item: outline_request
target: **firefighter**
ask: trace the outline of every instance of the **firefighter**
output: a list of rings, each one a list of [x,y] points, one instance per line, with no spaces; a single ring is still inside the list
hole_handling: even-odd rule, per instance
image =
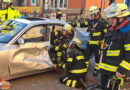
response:
[[[56,19],[57,19],[61,20],[62,14],[62,13],[58,8],[56,15]]]
[[[57,45],[60,43],[60,40],[61,42],[60,38],[62,34],[63,33],[59,30],[54,29],[53,31],[52,29],[51,36],[51,45],[54,45],[52,46]]]
[[[11,1],[9,0],[3,0],[3,8],[0,12],[0,16],[1,20],[2,23],[10,19],[19,18],[21,17],[21,14],[15,9],[11,7],[12,5]]]
[[[51,33],[51,40],[50,44],[51,42],[50,49],[50,56],[53,62],[53,63],[57,64],[57,59],[56,61],[57,55],[58,50],[55,50],[56,46],[58,46],[60,44],[61,40],[60,40],[62,33],[60,30],[56,30],[54,25],[53,28],[53,29]]]
[[[88,27],[87,33],[88,31],[89,33],[89,39],[87,43],[87,49],[85,51],[85,57],[87,61],[86,63],[89,64],[88,62],[90,58],[90,57],[94,52],[95,54],[95,61],[96,63],[93,75],[96,76],[97,76],[97,72],[99,60],[100,52],[99,54],[100,47],[100,43],[101,43],[103,39],[105,34],[106,34],[107,30],[106,27],[107,29],[107,24],[105,20],[101,18],[100,11],[99,13],[99,8],[95,6],[91,6],[89,10],[89,14],[91,18],[92,19],[83,23],[72,24],[72,26],[77,27]]]
[[[70,87],[81,88],[85,88],[84,83],[85,76],[87,71],[87,67],[85,61],[86,63],[85,58],[81,49],[81,41],[79,39],[75,38],[70,42],[68,53],[67,51],[67,62],[65,63],[61,63],[57,66],[61,69],[64,69],[66,71],[66,75],[62,77],[61,77],[59,81],[64,84]]]
[[[72,26],[68,24],[65,24],[62,31],[62,34],[58,41],[59,42],[58,45],[55,45],[55,50],[57,53],[57,61],[58,63],[62,61],[65,62],[66,62],[66,51],[68,47],[69,42],[71,41],[74,35],[74,33],[72,29]]]
[[[121,3],[119,4],[113,4],[108,7],[105,11],[106,14],[110,24],[111,24],[111,27],[109,28],[107,33],[105,39],[103,46],[103,51],[102,58],[99,64],[99,66],[101,74],[101,78],[102,90],[118,90],[118,88],[122,81],[124,76],[130,76],[130,57],[129,59],[130,55],[130,22],[128,21],[128,17],[130,17],[130,11],[129,13],[128,8],[125,4]],[[112,78],[114,81],[116,78],[116,83],[112,82]]]

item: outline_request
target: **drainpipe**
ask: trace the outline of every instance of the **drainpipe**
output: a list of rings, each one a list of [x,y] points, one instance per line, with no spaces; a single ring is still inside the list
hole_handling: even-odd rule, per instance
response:
[[[103,0],[101,0],[101,3],[100,12],[101,14],[102,8]]]
[[[80,13],[81,16],[83,14],[84,6],[84,0],[82,0],[82,7]]]

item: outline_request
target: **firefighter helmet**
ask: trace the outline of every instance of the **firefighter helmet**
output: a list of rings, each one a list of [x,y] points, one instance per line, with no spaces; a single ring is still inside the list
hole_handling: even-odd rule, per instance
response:
[[[11,0],[3,0],[3,4],[4,3],[10,4],[11,2]]]
[[[77,39],[79,38],[74,38],[70,43],[70,45],[76,44],[80,49],[81,46],[81,40]]]
[[[65,30],[69,33],[71,33],[72,26],[69,24],[65,24],[63,28]]]
[[[117,5],[113,3],[114,4],[112,4],[107,8],[103,11],[106,13],[107,18],[118,17],[118,18],[123,17],[130,15],[130,13],[129,13],[127,5],[123,4],[124,3],[117,4]]]
[[[116,17],[119,15],[120,11],[120,10],[117,6],[116,4],[112,3],[109,7],[104,10],[103,12],[106,14],[107,18],[111,18]]]
[[[91,6],[89,9],[89,13],[90,15],[94,14],[99,13],[99,8],[96,6]]]
[[[117,16],[118,18],[128,16],[130,15],[130,13],[126,4],[122,3],[118,4],[117,5],[120,10],[121,10],[120,15]]]

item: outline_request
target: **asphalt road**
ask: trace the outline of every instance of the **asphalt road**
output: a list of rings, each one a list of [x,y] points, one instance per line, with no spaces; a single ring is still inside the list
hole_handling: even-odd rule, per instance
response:
[[[24,77],[16,79],[10,81],[11,83],[11,87],[13,87],[9,90],[80,90],[82,89],[77,89],[68,87],[60,83],[59,84],[59,80],[58,82],[59,78],[63,76],[63,73],[61,72],[53,71],[49,71],[51,72],[47,72],[35,75],[29,76]]]

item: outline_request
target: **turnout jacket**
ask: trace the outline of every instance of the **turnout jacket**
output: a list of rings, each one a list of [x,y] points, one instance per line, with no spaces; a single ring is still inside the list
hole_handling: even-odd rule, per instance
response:
[[[106,35],[105,42],[104,40],[103,54],[103,58],[101,62],[100,60],[99,66],[100,70],[102,73],[113,74],[118,71],[119,72],[124,75],[130,76],[130,71],[129,73],[130,69],[130,22],[127,20],[126,19],[123,23],[118,26],[117,25],[114,29],[114,27],[110,27],[107,34]]]
[[[72,26],[81,28],[84,27],[88,27],[87,33],[88,31],[89,33],[89,38],[88,43],[91,45],[99,45],[102,40],[103,40],[104,36],[107,32],[107,28],[108,24],[107,23],[104,19],[100,18],[96,20],[91,20],[81,23],[72,24]]]
[[[61,19],[62,16],[62,12],[61,11],[57,11],[56,17],[57,19]]]
[[[61,31],[57,31],[55,30],[51,32],[51,44],[54,45],[58,45],[60,41],[59,41],[62,34]]]
[[[71,41],[74,35],[74,31],[73,30],[71,34],[63,35],[61,35],[58,40],[61,41],[57,44],[59,45],[55,45],[55,51],[66,51],[68,47],[69,42]]]
[[[17,18],[21,18],[21,15],[16,9],[8,7],[7,9],[4,9],[0,11],[0,17],[2,22],[5,22],[7,20]]]
[[[67,55],[68,56],[67,63],[59,64],[59,66],[61,69],[65,69],[67,72],[73,76],[74,75],[76,75],[80,77],[80,76],[83,77],[86,73],[87,71],[87,67],[85,61],[85,57],[84,57],[82,52],[81,51],[81,50],[76,48],[76,50],[74,47],[74,49],[68,52]]]

